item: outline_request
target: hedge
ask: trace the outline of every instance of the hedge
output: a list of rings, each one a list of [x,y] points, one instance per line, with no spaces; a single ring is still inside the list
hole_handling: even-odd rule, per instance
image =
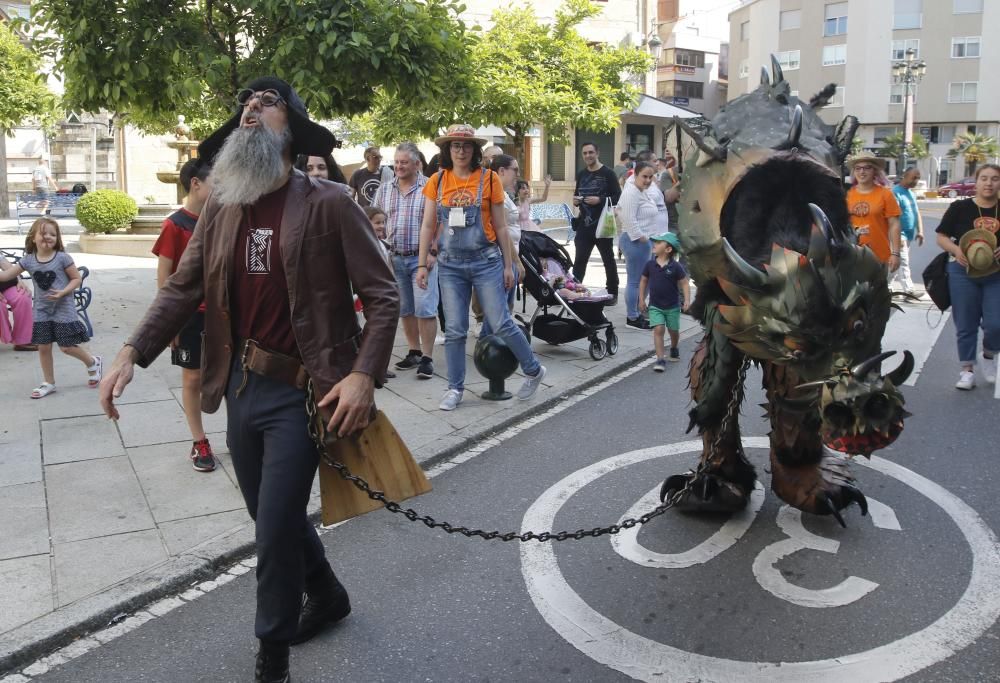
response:
[[[103,189],[87,193],[79,198],[76,207],[76,217],[87,232],[92,233],[110,233],[122,228],[127,228],[138,214],[138,206],[134,199],[125,193],[117,190]]]

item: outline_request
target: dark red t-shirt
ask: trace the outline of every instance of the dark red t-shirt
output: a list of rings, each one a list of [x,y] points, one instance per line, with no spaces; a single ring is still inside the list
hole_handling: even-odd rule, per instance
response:
[[[172,260],[171,275],[176,272],[180,260],[193,234],[199,216],[182,207],[163,221],[160,234],[152,249],[152,253]],[[205,305],[203,302],[199,307],[198,312],[205,312]]]
[[[280,252],[280,227],[288,184],[278,190],[262,197],[253,206],[245,207],[235,247],[234,270],[232,293],[235,332],[239,340],[253,339],[266,349],[292,356],[299,356],[291,324],[288,290]]]

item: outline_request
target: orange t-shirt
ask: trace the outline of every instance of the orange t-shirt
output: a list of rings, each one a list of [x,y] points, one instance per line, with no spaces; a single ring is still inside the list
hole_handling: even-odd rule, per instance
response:
[[[436,201],[438,192],[438,180],[443,176],[442,206],[453,207],[463,207],[472,206],[475,200],[483,170],[479,168],[464,180],[458,178],[453,172],[444,169],[430,177],[424,187],[423,193],[426,198]],[[489,241],[496,242],[496,237],[491,218],[491,205],[503,203],[504,191],[498,175],[492,171],[488,171],[489,175],[483,185],[482,213],[485,235]]]
[[[852,186],[847,194],[847,202],[851,223],[856,232],[859,244],[869,247],[881,262],[888,263],[891,252],[891,246],[889,238],[889,217],[900,217],[901,211],[898,203],[890,188],[875,186],[873,190],[867,193],[862,193]]]

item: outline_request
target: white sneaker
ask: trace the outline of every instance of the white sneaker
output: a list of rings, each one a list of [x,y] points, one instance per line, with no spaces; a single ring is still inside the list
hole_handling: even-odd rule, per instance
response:
[[[957,389],[964,390],[972,390],[976,385],[974,372],[969,371],[961,371],[959,380],[955,385]]]
[[[983,364],[983,369],[985,378],[988,383],[995,384],[997,377],[997,359],[994,354],[994,359],[985,360]]]
[[[546,374],[546,368],[541,365],[538,373],[534,376],[526,376],[516,395],[519,400],[526,400],[531,398],[536,392]]]
[[[457,408],[461,402],[463,397],[463,391],[453,389],[449,389],[444,395],[439,405],[439,409],[443,411],[451,411]]]

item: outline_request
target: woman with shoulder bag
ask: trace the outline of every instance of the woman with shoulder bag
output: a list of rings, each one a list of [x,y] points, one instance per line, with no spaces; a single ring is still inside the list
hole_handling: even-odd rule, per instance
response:
[[[949,207],[936,230],[937,244],[951,256],[947,267],[950,296],[957,336],[958,355],[961,368],[956,388],[969,391],[976,386],[975,370],[979,325],[984,329],[983,351],[987,359],[984,370],[985,380],[994,384],[997,373],[997,354],[1000,350],[1000,252],[996,235],[1000,229],[1000,164],[984,164],[975,171],[976,188],[974,197],[955,201]]]
[[[487,141],[476,137],[474,129],[467,124],[454,124],[436,142],[440,149],[440,171],[428,180],[424,188],[425,205],[421,229],[417,279],[418,286],[426,287],[428,269],[438,267],[440,293],[446,321],[444,343],[448,377],[448,388],[439,405],[441,410],[454,410],[463,399],[471,293],[475,290],[490,328],[504,341],[516,357],[526,378],[516,396],[524,401],[535,394],[546,372],[533,353],[527,340],[511,316],[507,306],[507,290],[515,286],[511,260],[517,257],[511,251],[504,208],[504,191],[497,173],[482,167],[482,145]]]

